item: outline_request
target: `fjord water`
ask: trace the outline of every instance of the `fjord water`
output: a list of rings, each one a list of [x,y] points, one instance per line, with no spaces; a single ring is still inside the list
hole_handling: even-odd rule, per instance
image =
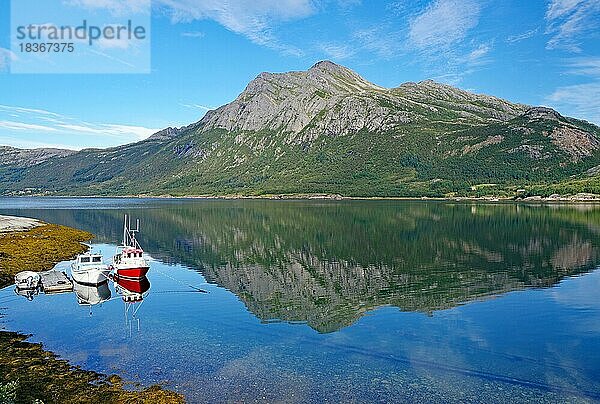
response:
[[[36,296],[31,302],[14,294],[11,287],[0,291],[0,327],[33,335],[30,340],[44,343],[45,347],[77,365],[105,373],[115,373],[143,385],[161,383],[186,395],[190,402],[216,401],[320,402],[324,401],[535,402],[591,402],[600,400],[600,211],[600,206],[576,206],[389,201],[266,201],[8,198],[0,200],[0,214],[27,216],[83,229],[95,233],[94,248],[109,257],[121,237],[123,213],[141,218],[140,243],[152,257],[149,293],[142,304],[125,305],[111,284],[112,299],[91,308],[78,305],[74,295]]]

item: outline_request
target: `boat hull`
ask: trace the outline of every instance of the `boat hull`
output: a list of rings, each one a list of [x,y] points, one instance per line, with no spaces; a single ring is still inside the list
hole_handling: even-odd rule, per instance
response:
[[[106,268],[96,268],[80,270],[73,268],[71,272],[74,281],[80,284],[87,285],[98,285],[107,282],[110,269]]]
[[[149,266],[129,267],[123,267],[115,266],[115,271],[117,275],[122,278],[135,279],[139,279],[145,277],[149,270]]]

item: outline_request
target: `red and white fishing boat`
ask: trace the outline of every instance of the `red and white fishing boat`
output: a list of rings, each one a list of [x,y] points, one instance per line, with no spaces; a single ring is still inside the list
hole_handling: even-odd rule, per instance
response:
[[[112,267],[118,277],[122,278],[137,279],[145,277],[149,269],[149,264],[145,257],[144,252],[136,239],[135,235],[139,230],[139,219],[136,223],[136,229],[131,229],[131,222],[129,217],[125,214],[125,219],[123,235],[123,241],[122,245],[118,246],[116,253],[113,258],[113,262]]]

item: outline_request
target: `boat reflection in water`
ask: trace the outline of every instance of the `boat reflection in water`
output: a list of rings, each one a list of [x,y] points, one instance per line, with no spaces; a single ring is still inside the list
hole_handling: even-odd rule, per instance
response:
[[[133,324],[136,323],[137,332],[141,332],[140,324],[140,320],[137,314],[149,292],[150,286],[149,280],[145,277],[137,279],[130,279],[117,276],[113,276],[112,278],[114,282],[116,292],[120,295],[125,305],[124,316],[125,314],[125,324],[129,332],[129,337],[132,337],[133,333]]]
[[[27,300],[31,301],[35,298],[34,297],[38,295],[40,291],[38,287],[37,287],[33,289],[27,289],[19,288],[17,285],[14,290],[15,293],[19,296],[25,297]]]
[[[122,296],[122,300],[126,303],[135,303],[142,302],[150,288],[150,284],[149,280],[145,277],[138,279],[131,279],[115,276],[113,279],[115,283],[115,288],[118,293]]]
[[[91,311],[91,307],[110,300],[112,294],[107,281],[98,285],[91,285],[79,283],[75,281],[73,283],[73,289],[77,299],[78,304],[81,306],[89,306]]]

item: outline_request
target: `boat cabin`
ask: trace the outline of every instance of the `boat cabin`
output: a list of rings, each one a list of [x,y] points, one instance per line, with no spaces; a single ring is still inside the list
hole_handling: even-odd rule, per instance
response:
[[[82,255],[77,258],[77,264],[88,265],[95,265],[102,264],[102,255],[93,254],[89,254],[87,255]]]
[[[143,254],[143,250],[139,249],[130,248],[128,249],[124,249],[121,254],[123,258],[142,258]]]
[[[134,259],[141,259],[143,256],[143,250],[138,248],[124,248],[119,254],[115,255],[114,260],[115,263],[120,263],[125,261],[123,260]]]

